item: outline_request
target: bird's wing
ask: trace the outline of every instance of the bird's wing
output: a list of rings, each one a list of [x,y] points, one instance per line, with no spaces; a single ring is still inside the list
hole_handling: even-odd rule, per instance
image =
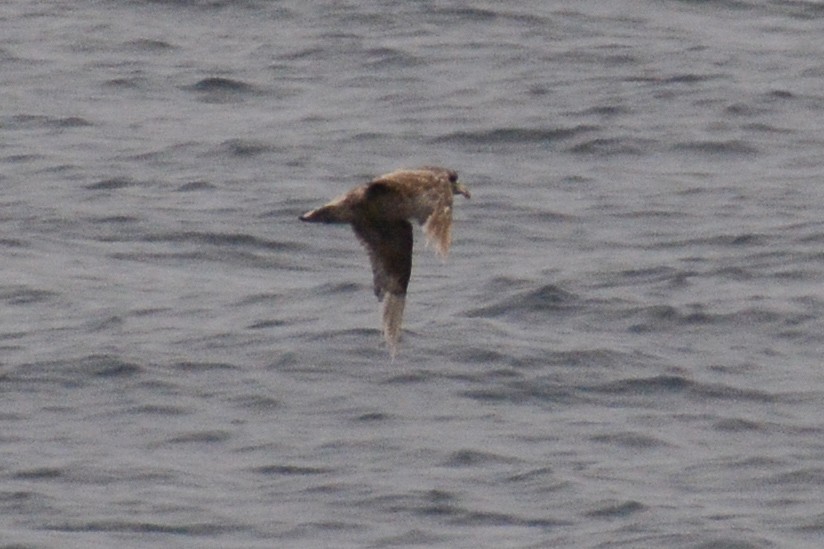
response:
[[[438,201],[432,212],[428,217],[423,225],[423,229],[427,237],[427,241],[433,244],[437,253],[442,257],[447,257],[451,243],[452,209],[452,197],[450,193],[447,200],[442,199]]]
[[[408,221],[402,220],[367,219],[353,221],[352,226],[357,236],[366,248],[369,255],[373,272],[374,290],[377,297],[382,300],[386,292],[396,295],[404,295],[407,289],[411,271],[413,238],[411,225]]]
[[[399,340],[405,301],[405,297],[411,273],[412,249],[413,241],[412,226],[408,221],[402,220],[390,221],[378,220],[374,222],[364,221],[353,222],[354,231],[368,251],[373,272],[374,290],[379,300],[384,302],[383,309],[383,334],[394,358]]]
[[[396,353],[401,329],[402,319],[405,303],[405,296],[401,295],[389,294],[384,302],[383,315],[383,331],[385,340],[389,347],[392,358],[394,358]]]

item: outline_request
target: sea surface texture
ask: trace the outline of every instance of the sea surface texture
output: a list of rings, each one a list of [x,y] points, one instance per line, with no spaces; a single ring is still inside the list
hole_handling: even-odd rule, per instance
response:
[[[657,1],[274,1],[252,0],[80,1],[11,0],[0,5],[0,548],[535,548],[819,548],[824,546],[824,3],[782,0]],[[384,172],[423,164],[455,168],[474,196],[456,198],[451,256],[442,262],[415,227],[416,245],[400,351],[393,361],[383,341],[367,255],[348,227],[301,224],[297,216]]]

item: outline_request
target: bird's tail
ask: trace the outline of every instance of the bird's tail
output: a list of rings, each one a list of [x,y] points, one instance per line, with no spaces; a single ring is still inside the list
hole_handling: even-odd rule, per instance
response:
[[[405,303],[405,295],[399,294],[387,293],[384,300],[383,317],[383,328],[384,336],[389,348],[393,359],[397,351],[397,347],[400,336],[402,320]]]

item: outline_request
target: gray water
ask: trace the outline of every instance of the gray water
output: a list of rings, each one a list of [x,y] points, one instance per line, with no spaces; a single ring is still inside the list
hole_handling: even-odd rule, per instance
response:
[[[773,0],[563,2],[33,1],[15,0],[0,5],[0,548],[537,547],[636,547],[743,548],[824,546],[824,220],[824,7],[818,2]],[[424,247],[419,229],[400,352],[393,362],[383,343],[367,257],[347,227],[303,225],[297,215],[383,172],[426,164],[455,168],[474,196],[456,201],[453,248],[445,263]]]

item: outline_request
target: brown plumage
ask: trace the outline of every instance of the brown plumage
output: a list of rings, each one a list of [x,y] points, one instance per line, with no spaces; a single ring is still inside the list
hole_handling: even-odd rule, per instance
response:
[[[453,194],[461,194],[470,197],[468,190],[458,182],[456,172],[439,167],[426,167],[412,170],[400,170],[384,175],[354,189],[319,208],[308,212],[299,218],[305,222],[348,223],[368,252],[372,268],[375,294],[384,303],[383,316],[383,332],[391,353],[395,355],[399,338],[406,293],[411,271],[413,241],[411,219],[422,225],[428,241],[432,242],[438,254],[445,258],[450,248]]]

